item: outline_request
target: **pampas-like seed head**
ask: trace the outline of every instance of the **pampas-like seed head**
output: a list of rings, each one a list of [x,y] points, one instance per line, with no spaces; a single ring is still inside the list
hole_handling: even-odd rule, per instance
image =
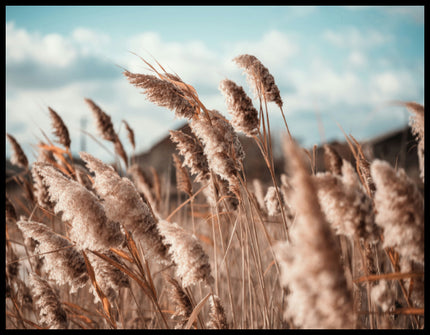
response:
[[[116,142],[117,135],[114,129],[114,127],[110,116],[103,111],[97,104],[95,104],[93,100],[86,98],[85,97],[85,101],[89,106],[95,118],[98,131],[100,135],[104,139],[112,142]]]
[[[172,154],[173,159],[176,172],[176,182],[178,191],[183,192],[189,195],[190,197],[192,194],[192,187],[190,178],[187,171],[186,171],[185,167],[183,167],[181,162],[179,158],[176,154]]]
[[[160,219],[158,223],[159,230],[164,239],[164,243],[168,246],[170,254],[176,266],[176,274],[178,278],[181,278],[183,287],[189,287],[190,285],[194,285],[201,281],[208,285],[211,285],[213,281],[213,277],[211,275],[211,268],[209,262],[209,258],[195,236],[189,233],[175,223],[171,223]]]
[[[180,284],[172,276],[166,275],[165,277],[168,283],[170,284],[169,297],[173,302],[176,307],[175,313],[172,316],[172,318],[175,318],[178,322],[177,326],[175,326],[175,329],[182,329],[186,324],[193,310],[192,304],[188,296],[184,291]]]
[[[210,329],[228,329],[228,325],[226,316],[221,301],[219,297],[215,295],[211,295],[209,299],[210,303],[210,319],[208,323],[207,322],[207,327]]]
[[[237,57],[233,59],[238,65],[244,69],[247,75],[250,79],[256,91],[258,96],[262,95],[266,101],[271,102],[275,102],[281,109],[283,104],[278,86],[275,83],[274,78],[266,67],[256,57],[252,55],[245,54]]]
[[[47,187],[43,182],[42,176],[40,176],[36,169],[32,168],[31,172],[31,174],[32,172],[34,193],[38,204],[42,208],[49,210],[53,210],[54,206],[54,204],[50,201],[49,197],[49,193]]]
[[[75,242],[78,249],[83,250],[87,248],[91,250],[105,250],[120,245],[124,239],[118,223],[108,220],[103,207],[96,196],[77,182],[68,178],[58,170],[52,166],[44,163],[36,162],[33,166],[42,177],[50,195],[50,200],[55,203],[54,210],[56,214],[62,212],[62,220],[72,222],[72,227],[70,231],[70,238]]]
[[[96,280],[98,284],[103,292],[111,301],[115,300],[118,296],[118,292],[120,288],[124,287],[126,288],[130,287],[129,277],[119,269],[115,267],[109,263],[105,260],[94,254],[88,251],[87,255],[90,261],[95,273]],[[117,263],[122,264],[122,262],[112,251],[107,251],[102,253]],[[90,285],[96,302],[100,299],[93,285]]]
[[[70,148],[71,141],[68,130],[61,117],[50,107],[48,107],[49,113],[50,111],[50,116],[52,121],[52,125],[54,129],[54,135],[57,136],[60,144],[67,148]]]
[[[123,122],[126,128],[127,132],[127,136],[133,148],[134,150],[135,148],[135,137],[134,132],[133,130],[125,120],[123,120]]]
[[[37,246],[34,251],[35,254],[44,254],[46,268],[49,274],[49,278],[55,280],[58,285],[70,284],[71,288],[71,292],[76,292],[78,288],[83,287],[89,279],[86,269],[85,262],[80,252],[65,238],[57,234],[44,224],[32,221],[24,221],[22,220],[17,222],[18,226],[26,238],[32,239],[38,242]]]
[[[398,251],[401,256],[419,263],[424,263],[424,201],[422,196],[415,183],[408,177],[403,169],[395,171],[388,162],[380,160],[374,160],[371,166],[371,173],[376,186],[376,191],[374,197],[375,207],[377,211],[375,219],[376,224],[383,228],[384,232],[384,247],[393,247]]]
[[[168,261],[166,254],[166,248],[158,231],[156,223],[157,219],[153,216],[152,212],[147,205],[143,202],[132,181],[127,178],[121,178],[113,168],[87,153],[81,151],[80,156],[85,161],[88,168],[95,173],[94,184],[94,188],[99,196],[103,199],[103,204],[107,217],[111,220],[123,224],[125,228],[131,232],[137,241],[142,242],[147,257],[154,257],[161,261]]]
[[[418,156],[419,160],[420,176],[424,183],[425,167],[424,161],[425,159],[425,133],[424,110],[424,106],[414,102],[408,102],[404,104],[411,113],[409,124],[411,128],[412,132],[415,136],[418,143]]]
[[[192,174],[196,176],[195,180],[198,182],[202,181],[203,179],[207,179],[209,172],[208,162],[206,157],[201,146],[194,137],[187,134],[181,131],[170,130],[170,134],[172,141],[176,143],[177,149],[181,155],[184,159],[183,165],[187,166]]]
[[[341,175],[342,163],[342,159],[337,152],[331,145],[327,144],[323,145],[324,151],[324,159],[325,165],[327,170],[336,175]]]
[[[191,104],[190,101],[185,98],[183,92],[172,83],[168,81],[160,79],[152,75],[136,74],[124,70],[124,74],[132,85],[143,89],[143,93],[147,96],[148,100],[162,107],[165,107],[175,112],[176,117],[181,118],[192,118],[196,112],[196,107]]]
[[[11,163],[25,169],[28,168],[28,160],[25,154],[20,145],[12,135],[8,134],[6,134],[7,137],[12,147]]]
[[[336,246],[335,238],[329,225],[325,220],[319,204],[315,186],[311,177],[308,172],[302,152],[291,140],[286,140],[285,155],[288,159],[290,175],[292,175],[291,183],[294,188],[291,199],[297,215],[295,223],[290,230],[290,243],[285,242],[277,247],[276,253],[281,264],[281,283],[289,288],[290,292],[287,298],[286,316],[291,317],[296,325],[303,328],[352,328],[354,323],[352,295],[348,288],[343,269],[340,262],[340,253]]]
[[[220,89],[226,99],[227,106],[232,116],[231,122],[236,131],[245,133],[249,137],[251,137],[257,133],[259,124],[258,112],[253,105],[251,99],[247,95],[242,87],[237,85],[232,80],[225,79],[220,84]]]
[[[269,215],[277,215],[281,213],[281,206],[284,204],[280,204],[278,198],[277,194],[277,190],[274,186],[270,186],[267,191],[265,198],[264,198],[267,210]],[[282,196],[281,199],[282,201]]]
[[[40,321],[51,329],[67,329],[68,325],[67,315],[61,304],[58,294],[54,290],[45,279],[42,278],[35,274],[31,274],[29,278],[30,285],[33,296],[33,300],[38,308],[40,309]]]

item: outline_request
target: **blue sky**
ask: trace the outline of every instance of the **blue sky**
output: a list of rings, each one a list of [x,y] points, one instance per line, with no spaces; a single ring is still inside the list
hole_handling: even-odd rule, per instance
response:
[[[244,53],[256,55],[270,71],[280,89],[290,130],[306,147],[335,139],[343,140],[343,135],[337,124],[358,139],[363,140],[403,126],[409,121],[406,109],[386,104],[394,99],[424,103],[424,7],[212,6],[71,6],[6,6],[6,130],[20,142],[30,160],[34,160],[36,153],[34,146],[42,137],[41,129],[53,139],[47,107],[51,107],[59,113],[68,127],[72,138],[72,152],[80,151],[80,118],[87,118],[87,131],[96,133],[95,123],[83,98],[91,98],[110,115],[118,130],[124,118],[135,131],[138,151],[144,151],[183,121],[174,118],[173,112],[156,106],[146,101],[144,96],[123,77],[121,66],[135,72],[149,73],[146,66],[131,51],[150,61],[155,58],[165,67],[195,87],[205,105],[229,117],[223,97],[218,88],[219,81],[228,78],[243,86],[252,98],[252,93],[241,70],[231,60]],[[86,139],[87,150],[102,159],[109,160],[113,157],[90,137]],[[277,105],[269,105],[272,123],[277,135],[285,131]],[[130,151],[123,126],[119,135]],[[318,118],[323,126],[323,133],[318,126]],[[6,142],[6,154],[11,149]],[[110,143],[103,144],[111,149]]]

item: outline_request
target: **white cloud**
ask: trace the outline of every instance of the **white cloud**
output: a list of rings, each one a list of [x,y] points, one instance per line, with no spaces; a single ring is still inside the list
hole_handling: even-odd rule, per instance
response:
[[[107,34],[81,27],[75,29],[72,33],[72,39],[75,43],[77,47],[82,55],[97,54],[104,54],[109,46],[111,39]]]
[[[348,57],[348,63],[353,66],[356,67],[362,67],[366,65],[367,65],[367,58],[364,53],[360,52],[361,51],[353,50],[355,51],[351,51]]]
[[[76,57],[77,53],[70,41],[58,34],[49,34],[42,36],[37,33],[29,33],[25,30],[16,28],[14,22],[8,22],[6,25],[6,62],[24,62],[30,60],[34,61],[40,64],[46,64],[58,67],[64,67],[70,64]]]
[[[360,30],[354,27],[344,28],[344,29],[340,31],[336,31],[329,29],[324,31],[322,35],[323,38],[333,45],[339,47],[358,49],[368,48],[376,46],[380,46],[394,39],[393,35],[385,34],[375,30]]]

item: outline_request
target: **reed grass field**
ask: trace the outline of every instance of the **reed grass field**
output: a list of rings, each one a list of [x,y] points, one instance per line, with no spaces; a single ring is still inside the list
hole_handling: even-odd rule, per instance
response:
[[[329,144],[323,144],[325,170],[316,170],[315,149],[302,148],[295,140],[275,78],[256,56],[244,54],[232,59],[246,76],[247,86],[243,87],[226,78],[218,86],[225,99],[225,111],[213,110],[203,104],[193,86],[183,81],[179,75],[166,72],[161,65],[142,60],[148,68],[147,74],[124,71],[124,79],[142,93],[142,98],[170,110],[173,117],[185,119],[192,133],[170,129],[170,139],[176,147],[175,155],[163,157],[175,173],[174,183],[151,167],[137,164],[132,151],[128,153],[109,114],[89,97],[83,97],[97,126],[99,145],[114,148],[115,162],[100,161],[97,152],[71,152],[67,120],[62,119],[61,112],[49,108],[53,128],[44,132],[45,141],[37,143],[38,157],[32,165],[13,134],[5,134],[12,151],[11,161],[20,171],[6,181],[5,199],[5,264],[6,268],[5,325],[7,329],[424,329],[424,106],[411,101],[399,101],[410,113],[409,125],[416,141],[420,179],[412,179],[405,170],[380,159],[369,159],[353,134],[344,134],[354,160],[346,160]],[[261,154],[268,183],[257,178],[249,179],[244,166],[246,159],[238,134],[253,141]],[[281,113],[285,127],[282,139],[284,166],[275,166],[270,114]],[[134,132],[139,131],[138,124],[123,122],[130,146],[135,147]]]

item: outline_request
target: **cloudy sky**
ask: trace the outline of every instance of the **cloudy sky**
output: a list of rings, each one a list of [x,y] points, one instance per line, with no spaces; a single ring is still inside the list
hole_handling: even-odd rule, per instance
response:
[[[56,7],[6,6],[6,131],[15,136],[32,162],[35,158],[37,142],[43,139],[42,131],[54,140],[48,110],[48,105],[61,116],[68,127],[72,140],[72,153],[81,150],[81,120],[86,119],[86,131],[96,135],[95,121],[83,98],[90,98],[111,116],[127,150],[131,150],[121,120],[126,120],[135,131],[137,151],[144,151],[174,128],[182,124],[183,120],[175,119],[173,112],[148,103],[138,89],[128,83],[122,72],[122,68],[141,73],[151,73],[136,54],[155,64],[154,58],[170,72],[175,72],[186,82],[195,87],[203,103],[210,109],[216,109],[229,118],[223,97],[218,88],[220,81],[227,78],[244,87],[252,98],[252,93],[241,70],[231,59],[242,54],[251,54],[260,59],[274,77],[284,102],[284,111],[292,134],[306,146],[344,137],[338,125],[361,141],[407,125],[408,118],[407,110],[388,104],[394,100],[414,101],[424,105],[424,7],[366,7],[212,6],[162,6],[120,7],[112,6]],[[86,136],[86,150],[103,160],[111,160],[112,145],[98,138],[107,150],[91,137]],[[275,104],[269,104],[270,118],[278,133],[285,132],[281,114]],[[6,141],[6,155],[11,151]]]

